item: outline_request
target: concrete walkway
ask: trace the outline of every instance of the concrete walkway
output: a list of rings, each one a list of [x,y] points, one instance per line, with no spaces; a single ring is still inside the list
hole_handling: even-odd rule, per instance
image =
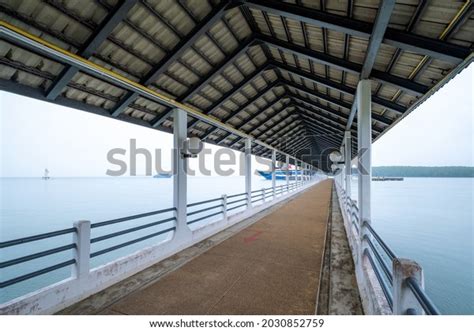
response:
[[[300,314],[315,314],[326,230],[331,194],[332,181],[326,180],[316,185],[263,218],[183,265],[178,269],[167,274],[155,282],[128,295],[98,313],[104,314]]]

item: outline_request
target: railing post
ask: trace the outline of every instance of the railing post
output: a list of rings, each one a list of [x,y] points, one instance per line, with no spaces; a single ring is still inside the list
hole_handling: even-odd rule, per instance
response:
[[[244,166],[245,170],[245,185],[247,200],[247,208],[251,208],[252,207],[251,196],[251,190],[252,192],[251,185],[252,172],[251,165],[251,153],[252,143],[250,138],[245,139],[245,152],[244,150],[245,164]]]
[[[72,276],[78,279],[86,279],[89,273],[90,269],[90,263],[91,241],[91,221],[82,220],[74,223],[76,231],[74,235],[74,242],[76,246],[75,253],[75,257],[76,263],[73,269]]]
[[[173,112],[174,121],[173,130],[173,145],[174,149],[173,162],[174,171],[173,182],[173,204],[176,209],[175,213],[176,217],[176,235],[179,236],[183,235],[187,236],[191,232],[187,224],[187,161],[182,153],[184,148],[187,137],[187,115],[185,111],[177,108]]]
[[[221,196],[222,200],[222,207],[223,217],[224,221],[226,221],[228,220],[227,213],[227,195],[225,194]]]
[[[262,188],[261,190],[262,192],[262,200],[263,198],[262,203],[265,203],[265,199],[266,201],[265,196],[265,189]]]
[[[276,194],[276,156],[276,150],[272,150],[272,193],[273,199],[275,198]]]
[[[363,224],[366,222],[370,224],[371,218],[371,148],[372,140],[371,117],[371,80],[362,80],[358,82],[357,93],[357,103],[358,121],[357,125],[358,143],[358,174],[359,178],[358,183],[359,227],[361,230],[359,234],[359,263],[361,263],[365,246],[363,238],[365,234],[370,235],[364,228]]]
[[[412,277],[420,284],[421,288],[424,288],[424,280],[422,267],[414,261],[407,259],[397,258],[393,260],[393,284],[392,288],[393,302],[393,315],[411,315],[415,314],[418,315],[425,314],[422,307],[408,286],[407,281],[408,278]]]

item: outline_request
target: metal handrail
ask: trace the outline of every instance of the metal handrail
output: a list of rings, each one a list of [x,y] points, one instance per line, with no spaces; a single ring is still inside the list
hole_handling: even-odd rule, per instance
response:
[[[422,307],[427,314],[432,315],[438,315],[442,314],[440,312],[422,288],[417,280],[413,277],[410,277],[406,279],[407,286],[408,286],[411,290],[415,297]]]
[[[144,225],[138,226],[132,228],[119,231],[115,232],[105,235],[97,237],[91,239],[91,243],[99,242],[108,239],[126,234],[144,229],[150,227],[157,225],[162,224],[173,221],[177,220],[176,219],[175,217],[171,217],[166,219],[150,223]]]
[[[218,197],[220,198],[216,198],[202,201],[196,202],[189,204],[187,204],[187,206],[188,208],[193,207],[195,206],[204,204],[214,202],[221,200],[222,200],[222,197]]]
[[[376,240],[387,254],[392,260],[396,258],[396,255],[381,238],[375,231],[370,224],[366,221],[363,222],[363,227],[365,227],[369,230]]]
[[[378,281],[380,284],[385,297],[391,309],[393,308],[393,300],[391,292],[389,289],[389,287],[381,275],[380,271],[373,259],[371,255],[368,251],[369,250],[365,249],[364,253],[367,257],[370,263]]]
[[[107,248],[91,253],[90,256],[92,258],[112,251],[121,248],[140,242],[165,233],[173,231],[177,228],[173,227],[163,230],[132,240],[123,243]]]
[[[20,276],[13,278],[3,282],[0,282],[0,288],[4,288],[15,284],[24,281],[38,276],[44,274],[48,273],[55,270],[60,269],[66,266],[71,265],[76,263],[76,259],[72,259],[65,261],[36,271]]]
[[[127,221],[135,219],[142,218],[173,211],[177,211],[175,207],[170,207],[172,208],[168,208],[156,211],[139,214],[134,215],[126,217],[105,221],[95,223],[91,223],[91,228],[95,228],[118,223]]]
[[[69,228],[61,230],[53,231],[37,235],[30,236],[12,240],[9,240],[4,242],[0,242],[0,248],[4,248],[13,246],[26,243],[40,240],[53,237],[76,232],[76,228]]]
[[[221,204],[215,205],[198,210],[190,212],[185,215],[190,216],[207,211],[217,208],[222,207],[222,202]]]
[[[68,250],[76,248],[76,244],[71,244],[65,245],[55,248],[46,250],[36,253],[31,254],[17,258],[16,258],[2,262],[0,262],[0,269],[21,263],[36,259],[54,254]]]
[[[240,202],[245,201],[247,201],[247,198],[243,198],[243,199],[234,200],[234,201],[227,202],[227,205],[229,205]]]

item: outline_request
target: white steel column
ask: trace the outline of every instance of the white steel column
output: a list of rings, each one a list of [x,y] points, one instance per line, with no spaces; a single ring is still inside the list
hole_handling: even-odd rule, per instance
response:
[[[173,166],[174,167],[173,186],[174,187],[173,194],[173,202],[176,209],[176,235],[191,233],[187,224],[187,160],[183,158],[182,153],[187,136],[187,115],[185,111],[180,109],[174,109],[173,113],[174,119],[174,127],[173,131],[174,141]]]
[[[344,137],[344,148],[345,156],[344,154],[345,166],[345,187],[346,195],[351,198],[351,175],[352,177],[351,168],[351,156],[352,158],[351,152],[352,148],[351,143],[351,133],[350,131],[346,131]]]
[[[362,80],[358,83],[357,94],[358,128],[358,179],[358,199],[359,213],[360,229],[363,229],[363,223],[366,222],[370,223],[371,215],[371,145],[372,141],[371,132],[371,80]],[[361,237],[364,235],[364,231],[360,231]]]
[[[247,207],[250,208],[252,204],[251,199],[251,193],[252,189],[251,180],[252,176],[251,161],[251,151],[252,143],[250,138],[245,139],[245,162],[244,166],[245,172],[245,187],[247,199]]]
[[[276,168],[276,150],[272,150],[272,187],[273,197],[275,197],[276,177],[276,172],[275,174]]]
[[[289,168],[290,158],[288,154],[286,156],[286,181],[287,189],[288,191],[289,183]]]

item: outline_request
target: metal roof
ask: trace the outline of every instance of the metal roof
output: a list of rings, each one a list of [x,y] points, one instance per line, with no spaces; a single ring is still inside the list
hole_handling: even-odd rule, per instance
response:
[[[0,19],[46,41],[114,72],[227,125],[221,128],[195,116],[188,123],[189,133],[208,142],[240,150],[244,150],[244,140],[224,128],[231,127],[292,155],[305,148],[321,151],[340,147],[345,129],[351,128],[356,142],[356,129],[354,97],[358,80],[365,78],[373,79],[372,90],[373,139],[379,137],[473,59],[474,23],[472,1],[414,0],[392,1],[360,0],[283,1],[261,0],[238,1],[166,0],[95,0],[73,1],[46,0],[38,1],[1,0],[0,5]],[[172,104],[157,101],[72,65],[65,63],[3,37],[0,41],[0,88],[9,91],[170,132],[172,128]],[[269,149],[261,145],[253,150],[254,154],[268,156]]]

